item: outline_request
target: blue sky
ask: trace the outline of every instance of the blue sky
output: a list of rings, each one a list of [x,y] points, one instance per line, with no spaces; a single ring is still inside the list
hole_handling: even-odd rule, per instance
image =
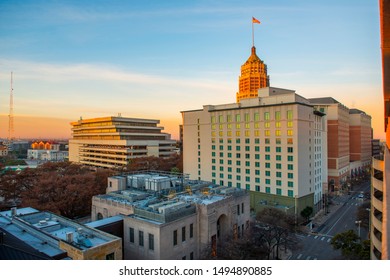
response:
[[[160,119],[167,132],[176,137],[181,119],[180,111],[200,108],[206,104],[234,103],[241,66],[249,56],[252,42],[251,17],[256,17],[262,23],[255,26],[255,43],[258,55],[268,66],[271,86],[294,89],[304,97],[332,96],[350,108],[355,107],[364,110],[373,117],[374,135],[383,138],[383,104],[382,97],[378,2],[363,0],[293,1],[273,0],[240,1],[15,1],[1,0],[0,5],[0,137],[4,137],[8,129],[7,121],[10,86],[10,72],[14,71],[14,95],[15,135],[21,137],[70,137],[70,122],[82,118],[121,114],[123,116]]]

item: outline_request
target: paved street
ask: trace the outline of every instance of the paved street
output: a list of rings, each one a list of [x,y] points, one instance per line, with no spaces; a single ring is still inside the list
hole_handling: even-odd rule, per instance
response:
[[[332,237],[338,233],[343,232],[352,228],[358,235],[358,225],[355,223],[358,206],[368,200],[359,198],[358,195],[362,192],[369,192],[370,188],[370,182],[368,181],[354,187],[354,190],[348,195],[339,196],[334,198],[328,214],[321,213],[314,218],[313,222],[316,226],[313,231],[306,234],[297,234],[297,237],[300,242],[300,247],[292,252],[288,259],[299,260],[321,260],[342,259],[341,252],[333,249],[330,243]],[[368,230],[360,227],[360,235],[363,239],[367,239]]]

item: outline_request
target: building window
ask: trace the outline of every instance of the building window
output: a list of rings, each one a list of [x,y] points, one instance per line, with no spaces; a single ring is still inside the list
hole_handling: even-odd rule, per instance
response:
[[[281,169],[281,166],[283,166],[279,163],[276,164],[276,169]]]
[[[194,229],[192,222],[190,225],[190,230],[189,237],[192,238],[193,238],[193,233],[194,233],[193,229]]]
[[[282,156],[280,155],[276,155],[276,159],[277,161],[281,161],[282,160]]]
[[[265,176],[270,176],[271,174],[272,173],[268,170],[265,171]]]
[[[282,177],[282,173],[280,172],[276,172],[276,177],[281,178]]]
[[[255,138],[255,144],[260,144],[260,139],[259,138]]]
[[[177,230],[174,230],[173,233],[173,244],[174,246],[177,245],[177,240],[178,242],[177,237],[178,237]]]
[[[289,179],[293,179],[293,173],[288,173],[288,177]]]
[[[265,136],[270,136],[270,130],[265,130]]]
[[[232,116],[231,115],[227,115],[227,122],[232,122]]]
[[[259,121],[260,120],[259,113],[255,112],[257,113],[254,113],[254,121]]]
[[[276,184],[277,186],[281,186],[282,185],[282,181],[280,180],[276,180]]]
[[[294,197],[294,195],[293,190],[288,190],[288,196],[290,197]]]
[[[249,113],[245,113],[244,117],[245,115],[245,122],[250,122],[250,117]]]
[[[271,184],[271,180],[269,179],[265,179],[265,183],[269,185]]]
[[[287,138],[287,144],[293,144],[293,138]]]
[[[250,182],[250,177],[248,176],[245,177],[246,182]]]
[[[250,190],[250,184],[246,184],[246,190]]]
[[[293,187],[293,182],[289,181],[288,182],[288,187]]]
[[[275,136],[281,136],[281,130],[275,130]]]
[[[260,147],[259,146],[255,146],[255,152],[259,152],[260,151]]]
[[[268,112],[264,112],[264,120],[270,120],[270,113]]]
[[[265,155],[265,160],[270,160],[270,155],[268,154]]]
[[[289,129],[287,131],[287,135],[289,136],[293,136],[293,130]]]
[[[293,111],[292,110],[288,110],[287,113],[287,118],[288,120],[292,120],[293,118]]]
[[[293,147],[287,147],[288,154],[289,153],[293,153]]]
[[[106,255],[106,260],[114,260],[115,258],[115,253],[114,252]]]
[[[236,122],[241,122],[241,118],[240,114],[236,114]]]
[[[186,241],[186,227],[182,227],[182,242]]]
[[[134,243],[134,228],[130,227],[129,229],[129,233],[130,243]]]
[[[293,170],[293,164],[288,164],[288,170]]]
[[[241,176],[240,175],[236,175],[236,180],[241,180]]]
[[[276,147],[276,152],[281,152],[281,147]]]
[[[237,208],[237,215],[240,215],[240,205],[238,203]]]
[[[276,111],[275,114],[275,120],[279,121],[281,118],[281,112],[280,111]]]
[[[154,248],[154,236],[153,234],[149,234],[148,236],[149,242],[149,250],[152,250],[153,252]]]
[[[270,168],[271,166],[272,165],[268,162],[266,162],[265,165],[266,168]]]
[[[276,194],[278,195],[282,195],[282,189],[278,188],[276,188]]]
[[[260,186],[256,185],[255,188],[256,191],[259,192],[260,192]]]
[[[267,187],[265,188],[266,192],[267,193],[269,193],[267,194],[271,193],[270,188],[271,187]]]
[[[265,148],[265,152],[270,152],[270,146],[266,146]]]
[[[293,156],[288,156],[288,161],[293,161]]]
[[[260,178],[255,178],[255,182],[258,183],[260,183]],[[258,171],[258,170],[257,169],[257,171]]]
[[[139,246],[143,247],[144,245],[144,232],[143,231],[139,231]]]

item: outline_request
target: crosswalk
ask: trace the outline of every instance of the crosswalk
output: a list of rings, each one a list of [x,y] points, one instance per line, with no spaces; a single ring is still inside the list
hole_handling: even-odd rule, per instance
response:
[[[311,238],[316,240],[325,242],[329,243],[331,241],[332,237],[333,236],[323,235],[316,235],[312,234],[302,235],[297,235],[299,234],[295,235],[300,239]]]
[[[294,259],[299,260],[319,260],[315,257],[311,256],[304,256],[302,259],[302,256],[304,255],[300,254]]]
[[[311,239],[315,241],[315,242],[319,242],[330,243],[332,239],[332,236],[326,235],[303,234],[296,234],[297,238],[302,239]],[[290,259],[301,260],[317,260],[317,257],[300,253],[301,254],[294,255],[290,257]]]

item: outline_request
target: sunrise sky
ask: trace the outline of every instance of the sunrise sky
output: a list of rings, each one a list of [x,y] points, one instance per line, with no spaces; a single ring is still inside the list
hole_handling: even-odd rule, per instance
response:
[[[371,115],[375,138],[384,138],[378,2],[363,0],[336,0],[300,1],[296,0],[214,1],[51,1],[1,0],[0,5],[0,137],[7,137],[11,70],[14,74],[14,118],[15,136],[22,138],[70,138],[70,122],[75,120],[121,114],[121,116],[159,119],[167,132],[177,139],[181,116],[180,111],[198,109],[207,104],[221,104],[235,102],[241,66],[249,56],[252,42],[251,20],[254,15],[262,24],[255,26],[255,43],[258,55],[268,66],[271,86],[290,89],[307,98],[331,96],[350,108],[358,108]]]

